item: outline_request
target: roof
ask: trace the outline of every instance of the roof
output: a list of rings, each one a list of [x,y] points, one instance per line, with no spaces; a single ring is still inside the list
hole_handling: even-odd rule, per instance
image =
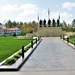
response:
[[[8,28],[6,29],[0,28],[0,31],[9,30],[10,31],[18,29],[19,28]]]
[[[8,28],[5,30],[15,30],[17,28]]]
[[[4,31],[5,30],[0,28],[0,31]]]

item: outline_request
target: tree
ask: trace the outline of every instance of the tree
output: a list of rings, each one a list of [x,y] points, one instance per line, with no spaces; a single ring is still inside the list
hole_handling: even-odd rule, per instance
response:
[[[64,28],[67,27],[67,24],[64,20],[62,23],[62,27]]]
[[[1,26],[3,24],[1,23],[0,23]]]
[[[20,25],[23,25],[23,22],[20,22]]]
[[[14,31],[13,36],[14,37],[16,37],[16,33]]]
[[[40,27],[42,27],[42,20],[39,21]]]
[[[69,31],[67,30],[68,28],[67,23],[64,21],[61,23],[62,27],[63,32],[64,31]]]
[[[43,24],[44,22],[44,27],[46,27],[46,20],[44,18]]]
[[[38,28],[38,23],[34,21],[32,21],[32,26],[33,32],[36,32]]]
[[[33,31],[31,27],[28,27],[27,29],[27,33],[33,33]]]
[[[60,27],[60,22],[58,18],[57,21],[57,27]]]
[[[48,27],[51,27],[51,20],[49,18],[48,23]]]
[[[52,24],[53,28],[54,27],[56,26],[55,19],[53,19]]]
[[[12,23],[12,27],[16,27],[17,25],[16,21],[13,21]]]
[[[72,23],[72,27],[75,27],[75,19],[73,19]]]
[[[11,28],[12,27],[12,23],[11,20],[8,20],[6,24],[5,24],[7,28]]]
[[[73,30],[71,31],[75,32],[75,19],[73,19],[72,24]]]

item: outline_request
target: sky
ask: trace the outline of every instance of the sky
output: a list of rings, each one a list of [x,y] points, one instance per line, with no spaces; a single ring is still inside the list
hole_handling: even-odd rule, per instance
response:
[[[66,21],[66,22],[71,24],[73,20],[74,18],[75,20],[75,0],[0,0],[0,21],[1,23],[5,23],[10,19],[12,21],[18,21],[27,22],[34,21],[38,22],[38,13],[39,15],[39,19],[45,20],[44,19],[48,20],[48,8],[50,12],[50,13],[49,17],[52,21],[53,17],[56,21],[58,18],[60,13],[60,21],[63,22],[63,20]]]

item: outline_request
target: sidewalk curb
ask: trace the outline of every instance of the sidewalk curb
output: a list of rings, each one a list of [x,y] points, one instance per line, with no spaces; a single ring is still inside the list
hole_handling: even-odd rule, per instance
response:
[[[36,45],[32,48],[34,49],[31,49],[30,53],[28,54],[26,58],[22,59],[22,57],[20,57],[22,61],[21,60],[17,66],[14,65],[13,67],[13,65],[9,66],[0,66],[0,71],[18,71],[28,59],[37,47],[40,43],[42,40],[41,38],[40,42],[39,40],[37,44],[33,44]]]

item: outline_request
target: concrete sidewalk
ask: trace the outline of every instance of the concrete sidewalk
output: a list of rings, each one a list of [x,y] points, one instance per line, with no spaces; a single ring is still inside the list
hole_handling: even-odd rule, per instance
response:
[[[54,38],[41,38],[43,39],[41,43],[40,44],[29,58],[27,62],[25,62],[25,63],[22,67],[18,72],[0,72],[0,75],[6,75],[4,74],[13,75],[75,75],[75,50],[73,49],[61,40],[59,39],[61,38],[56,38],[52,37]]]
[[[37,72],[42,71],[40,72],[49,71],[47,72],[52,71],[75,71],[75,53],[74,49],[73,49],[69,46],[63,42],[58,38],[43,38],[43,40],[40,44],[36,49],[29,59],[28,60],[23,66],[20,70],[22,72]]]
[[[43,72],[0,72],[0,75],[75,75],[75,71],[45,71]]]

